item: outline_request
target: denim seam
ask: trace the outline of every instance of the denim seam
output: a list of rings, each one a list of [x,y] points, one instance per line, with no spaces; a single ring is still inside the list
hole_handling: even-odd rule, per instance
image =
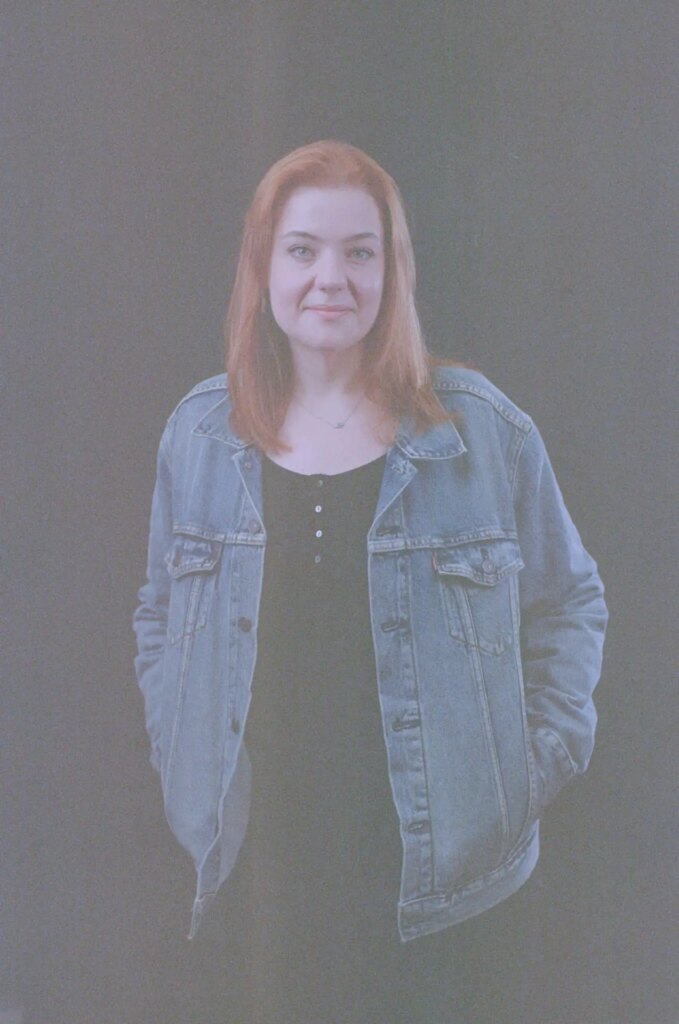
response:
[[[175,419],[182,406],[190,399],[194,397],[215,391],[221,390],[228,393],[228,386],[226,378],[226,374],[221,374],[205,381],[199,384],[181,398],[175,407],[168,420],[169,422]]]
[[[449,381],[436,381],[433,385],[434,390],[449,391],[457,391],[471,394],[487,402],[504,418],[525,433],[529,432],[531,428],[530,417],[518,410],[516,411],[502,404],[491,392],[460,380],[453,380]]]
[[[522,839],[521,843],[496,867],[465,885],[448,891],[440,890],[425,895],[421,895],[399,903],[400,908],[405,908],[416,905],[434,898],[439,898],[443,901],[450,902],[472,895],[482,890],[489,884],[501,877],[510,870],[513,866],[525,853],[533,839],[533,829],[531,833]]]
[[[429,826],[428,834],[430,871],[431,875],[430,887],[432,891],[435,884],[436,870],[432,824],[430,787],[429,782],[428,759],[424,731],[420,723],[419,733],[422,755],[423,775],[425,788]],[[421,724],[422,718],[422,704],[420,688],[420,671],[415,639],[411,632],[411,640],[415,696],[417,701],[418,712]],[[412,567],[409,563],[406,569],[407,579],[407,591],[409,620],[412,621],[412,610],[414,606],[412,588]]]

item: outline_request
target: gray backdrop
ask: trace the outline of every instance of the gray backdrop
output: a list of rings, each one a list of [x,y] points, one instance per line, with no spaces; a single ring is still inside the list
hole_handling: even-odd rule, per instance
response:
[[[2,237],[4,283],[3,470],[5,574],[3,685],[3,907],[0,1010],[24,1006],[24,1024],[141,1024],[170,1020],[176,988],[192,984],[184,937],[193,888],[192,868],[165,827],[157,778],[148,765],[141,702],[133,682],[131,616],[142,577],[156,446],[167,414],[192,383],[223,368],[222,321],[234,272],[243,215],[256,182],[274,159],[303,142],[333,135],[364,147],[396,176],[408,207],[417,256],[419,305],[431,348],[473,361],[535,418],[545,437],[571,511],[605,578],[612,616],[604,676],[598,692],[601,726],[590,773],[562,796],[545,820],[543,868],[554,912],[549,955],[558,1024],[677,1024],[677,903],[676,620],[672,423],[676,383],[672,371],[675,219],[677,18],[672,2],[537,0],[413,3],[120,0],[6,1],[1,5],[3,58]]]

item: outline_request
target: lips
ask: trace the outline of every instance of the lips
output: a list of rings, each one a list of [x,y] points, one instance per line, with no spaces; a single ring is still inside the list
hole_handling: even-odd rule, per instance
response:
[[[333,313],[345,312],[350,311],[350,307],[335,305],[315,305],[306,307],[307,309],[318,312]]]

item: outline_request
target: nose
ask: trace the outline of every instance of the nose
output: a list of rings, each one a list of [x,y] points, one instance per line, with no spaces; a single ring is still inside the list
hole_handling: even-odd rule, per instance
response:
[[[319,288],[327,292],[334,292],[342,288],[346,282],[346,276],[341,256],[328,248],[319,257],[316,267],[316,281]]]

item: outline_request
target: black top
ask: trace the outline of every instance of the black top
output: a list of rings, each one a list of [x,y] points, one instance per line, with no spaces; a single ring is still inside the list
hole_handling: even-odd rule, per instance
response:
[[[267,544],[258,635],[258,655],[245,740],[253,765],[253,795],[249,835],[250,854],[271,883],[270,899],[280,907],[286,902],[306,919],[306,929],[352,927],[357,909],[373,899],[375,875],[384,876],[384,858],[389,852],[392,926],[396,935],[395,907],[398,893],[401,854],[396,815],[391,797],[377,686],[368,597],[367,534],[374,517],[385,456],[343,474],[306,476],[283,468],[266,457],[263,461],[263,497]]]
[[[250,820],[236,874],[250,892],[244,908],[254,961],[280,1000],[284,986],[311,996],[311,989],[342,987],[341,972],[328,967],[345,950],[358,948],[356,938],[388,929],[395,945],[399,943],[395,914],[400,882],[401,849],[396,812],[391,796],[376,677],[368,594],[367,533],[374,518],[386,456],[337,475],[302,475],[263,458],[263,505],[267,541],[258,632],[258,652],[245,740],[254,770]]]

